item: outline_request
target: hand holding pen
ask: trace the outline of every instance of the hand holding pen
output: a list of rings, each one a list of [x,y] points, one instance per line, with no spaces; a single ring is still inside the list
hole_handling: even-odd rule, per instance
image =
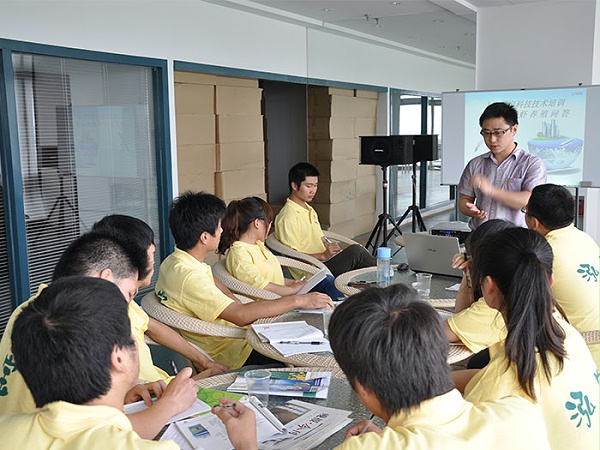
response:
[[[367,432],[375,432],[380,433],[382,430],[372,422],[376,418],[373,413],[368,421],[363,421],[352,427],[346,432],[345,439],[355,436],[359,436]]]

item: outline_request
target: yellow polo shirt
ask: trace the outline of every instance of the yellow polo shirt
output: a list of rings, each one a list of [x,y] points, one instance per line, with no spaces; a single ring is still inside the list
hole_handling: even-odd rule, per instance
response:
[[[225,263],[227,271],[233,276],[239,280],[252,286],[263,289],[270,283],[281,285],[285,285],[285,281],[282,269],[276,257],[265,247],[263,242],[259,240],[255,245],[240,241],[235,241],[228,250]]]
[[[98,450],[110,449],[133,450],[155,449],[174,450],[180,447],[172,441],[153,441],[141,439],[133,430],[131,423],[124,413],[115,408],[101,405],[90,406],[86,405],[77,405],[60,401],[51,403],[33,413],[23,414],[8,414],[0,416],[0,432],[2,436],[3,448],[12,449],[75,449]]]
[[[497,401],[474,404],[465,401],[457,390],[452,391],[421,403],[418,408],[392,416],[381,433],[370,432],[347,439],[338,449],[344,450],[365,449],[413,450],[432,449],[457,450],[534,450],[542,450],[549,449],[543,418],[531,402],[517,396],[507,397]]]
[[[185,251],[175,248],[174,252],[163,261],[159,270],[159,275],[156,285],[156,293],[162,303],[175,311],[190,317],[196,317],[205,321],[223,325],[236,326],[230,322],[219,318],[220,314],[234,301],[217,288],[209,265],[196,259]],[[251,353],[252,349],[245,339],[204,336],[184,331],[180,331],[183,337],[202,348],[216,361],[233,369],[241,367]]]
[[[18,306],[13,312],[10,317],[0,342],[0,359],[2,362],[2,370],[0,373],[0,414],[13,413],[26,413],[33,412],[37,410],[34,399],[21,374],[16,368],[12,351],[12,341],[11,339],[14,323],[21,311],[40,295],[42,291],[48,286],[42,283],[38,289],[37,293],[25,302]]]
[[[506,327],[502,316],[497,310],[488,306],[483,297],[467,308],[456,314],[448,318],[447,322],[450,328],[459,338],[463,344],[469,348],[474,353],[478,352],[506,338]]]
[[[288,198],[285,204],[275,219],[275,237],[283,244],[302,253],[311,254],[323,253],[326,249],[322,240],[323,234],[316,211],[308,204],[306,209]],[[290,272],[295,279],[301,278],[304,272],[297,269],[290,269]]]
[[[139,379],[150,382],[162,380],[168,383],[172,378],[165,371],[154,365],[149,347],[145,340],[145,333],[148,329],[149,317],[134,300],[129,303],[128,314],[131,324],[132,334],[137,343],[138,347],[139,362],[140,370]]]
[[[557,320],[566,333],[565,346],[568,355],[565,359],[563,370],[559,372],[555,358],[549,354],[553,376],[549,384],[541,368],[535,379],[536,394],[538,401],[537,406],[543,415],[548,433],[548,439],[553,449],[599,449],[599,394],[598,371],[579,332],[555,314]],[[498,399],[510,395],[526,396],[519,384],[514,366],[507,368],[507,361],[505,355],[504,340],[490,347],[490,363],[473,377],[465,389],[464,398],[474,403]],[[537,358],[538,367],[541,367],[539,354]],[[529,424],[526,419],[523,424]],[[527,433],[520,435],[524,438]]]
[[[553,294],[558,303],[563,309],[571,325],[580,332],[598,330],[600,318],[599,313],[600,302],[599,277],[599,248],[595,241],[587,234],[570,225],[570,226],[548,232],[545,237],[552,248],[554,256],[553,267],[554,283],[552,287]],[[599,344],[593,344],[588,346],[597,367],[599,356]]]

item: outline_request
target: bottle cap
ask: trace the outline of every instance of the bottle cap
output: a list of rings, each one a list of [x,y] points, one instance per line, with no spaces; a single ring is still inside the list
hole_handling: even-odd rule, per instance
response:
[[[391,258],[391,248],[385,247],[379,247],[377,253],[377,257],[380,258]]]

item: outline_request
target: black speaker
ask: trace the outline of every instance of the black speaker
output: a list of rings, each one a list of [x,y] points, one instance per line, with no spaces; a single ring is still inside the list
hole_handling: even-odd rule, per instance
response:
[[[439,159],[438,140],[438,135],[413,135],[413,147],[415,162],[420,161],[434,161]]]
[[[390,166],[394,165],[411,164],[413,156],[413,136],[404,136],[396,135],[394,136],[361,136],[361,153],[360,164],[371,165]]]

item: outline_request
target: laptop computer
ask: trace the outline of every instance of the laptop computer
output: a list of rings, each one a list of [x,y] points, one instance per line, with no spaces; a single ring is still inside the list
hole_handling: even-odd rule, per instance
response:
[[[451,268],[452,257],[456,254],[460,252],[459,238],[456,237],[432,235],[424,233],[403,233],[403,238],[407,256],[407,261],[410,269],[416,272],[424,272],[459,277],[463,276],[462,270]]]

